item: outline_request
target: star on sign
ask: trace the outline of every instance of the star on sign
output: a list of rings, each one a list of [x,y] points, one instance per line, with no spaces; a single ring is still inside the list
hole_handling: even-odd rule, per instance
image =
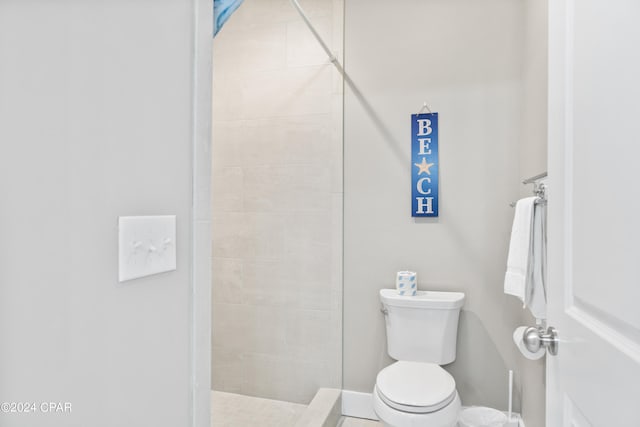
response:
[[[413,164],[419,168],[418,176],[419,175],[423,173],[423,172],[429,175],[430,175],[430,171],[429,168],[435,164],[433,163],[427,163],[426,158],[423,158],[421,163],[415,163]]]

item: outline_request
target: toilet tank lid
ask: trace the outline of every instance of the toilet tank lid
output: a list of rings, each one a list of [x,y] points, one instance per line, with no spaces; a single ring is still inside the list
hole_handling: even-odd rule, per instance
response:
[[[380,298],[382,303],[391,306],[439,309],[454,309],[462,307],[464,303],[465,294],[461,292],[418,291],[415,296],[409,296],[399,295],[396,289],[380,289]]]

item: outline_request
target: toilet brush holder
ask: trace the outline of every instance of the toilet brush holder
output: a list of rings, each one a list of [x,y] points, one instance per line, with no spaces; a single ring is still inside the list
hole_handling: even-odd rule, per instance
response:
[[[511,420],[507,420],[503,425],[503,427],[519,427],[520,424],[518,416],[512,416],[512,418]]]
[[[512,413],[510,419],[507,413],[499,410],[487,407],[467,407],[461,411],[458,420],[458,427],[519,427],[520,424],[519,419],[520,419],[519,415]]]

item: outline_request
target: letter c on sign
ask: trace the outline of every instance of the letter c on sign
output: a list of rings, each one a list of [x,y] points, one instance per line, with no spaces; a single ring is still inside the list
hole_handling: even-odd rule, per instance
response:
[[[424,177],[417,181],[417,190],[420,194],[427,195],[431,194],[431,189],[429,189],[425,191],[423,187],[424,187],[424,182],[427,181],[430,185],[431,181],[432,180],[428,177]]]

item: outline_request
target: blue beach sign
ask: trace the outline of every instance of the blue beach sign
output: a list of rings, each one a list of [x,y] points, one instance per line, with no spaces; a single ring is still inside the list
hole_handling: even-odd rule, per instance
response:
[[[413,114],[411,118],[412,140],[412,217],[438,217],[439,197],[438,175],[439,171],[438,152],[438,113],[426,113],[424,114]]]

